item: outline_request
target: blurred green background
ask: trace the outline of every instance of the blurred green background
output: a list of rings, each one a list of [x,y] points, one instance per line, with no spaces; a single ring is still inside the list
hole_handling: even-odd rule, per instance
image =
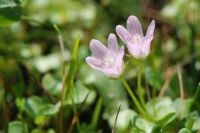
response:
[[[120,103],[125,112],[131,112],[128,108],[134,106],[129,102],[129,98],[118,80],[111,80],[97,71],[91,69],[85,62],[85,57],[91,54],[88,47],[90,40],[94,38],[103,42],[106,44],[109,33],[116,33],[115,30],[116,25],[121,24],[125,26],[128,16],[133,15],[137,16],[143,25],[144,33],[153,18],[156,22],[155,36],[151,46],[151,53],[145,63],[143,79],[143,84],[151,91],[156,88],[155,95],[158,95],[161,88],[167,83],[165,95],[170,95],[172,98],[179,97],[179,84],[175,68],[178,62],[182,69],[185,97],[191,97],[200,79],[200,0],[96,0],[20,0],[16,1],[12,0],[1,0],[0,3],[0,101],[0,132],[6,132],[8,128],[8,123],[18,120],[25,122],[30,132],[42,132],[48,131],[49,133],[58,131],[57,115],[59,105],[58,101],[61,94],[62,78],[61,56],[57,34],[52,24],[57,25],[61,31],[64,43],[66,63],[66,68],[68,71],[70,58],[74,42],[78,34],[80,34],[80,41],[78,53],[78,68],[75,80],[75,103],[80,105],[89,91],[90,93],[80,114],[80,127],[82,127],[82,132],[111,132],[113,122]],[[73,114],[71,103],[67,102],[64,120],[65,125],[67,129],[70,124]],[[129,67],[125,76],[132,87],[136,86],[135,85],[136,72],[134,67]],[[123,129],[129,125],[125,115],[118,126]],[[51,112],[40,112],[45,104]],[[95,109],[99,108],[100,112],[96,111],[99,116],[95,121]],[[120,45],[124,45],[122,41],[118,39]],[[11,13],[5,13],[7,9]],[[75,127],[74,132],[77,132]]]

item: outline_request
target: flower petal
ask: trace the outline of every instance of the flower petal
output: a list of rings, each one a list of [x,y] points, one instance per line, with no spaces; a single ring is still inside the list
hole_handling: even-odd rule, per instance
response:
[[[124,52],[124,46],[121,47],[119,52],[115,58],[116,58],[115,61],[115,66],[122,66],[123,62]],[[122,68],[121,67],[121,69],[122,69]]]
[[[121,60],[123,61],[124,51],[124,47],[123,45],[120,49],[119,54]]]
[[[155,21],[153,19],[148,27],[147,31],[146,36],[149,35],[153,35],[153,34],[155,27]]]
[[[109,52],[107,47],[99,41],[94,39],[92,39],[90,43],[90,49],[92,53],[92,55],[99,59],[103,59]]]
[[[142,27],[140,22],[136,16],[129,16],[127,20],[127,29],[132,35],[139,34],[140,36],[144,36],[143,35]]]
[[[150,51],[150,45],[153,38],[153,35],[148,35],[150,36],[145,36],[142,41],[142,45],[141,43],[142,47],[142,49],[141,47],[142,51],[144,58],[149,55]]]
[[[102,61],[94,57],[86,57],[86,61],[88,65],[94,69],[101,70],[102,71],[103,64]]]
[[[123,72],[122,69],[118,69],[115,67],[111,68],[105,68],[103,71],[104,74],[108,76],[113,78],[117,78],[120,77],[121,73]]]
[[[121,39],[122,40],[126,43],[130,40],[130,34],[123,26],[119,25],[117,27],[116,25],[116,30],[117,34]]]
[[[152,40],[154,36],[151,34],[152,35],[148,35],[144,37],[143,37],[142,41],[142,45],[145,46],[150,45]]]
[[[134,57],[138,59],[142,57],[140,57],[141,49],[140,51],[141,47],[140,49],[141,45],[142,44],[134,44],[130,45],[127,45],[128,50],[130,54]]]
[[[118,54],[119,50],[119,47],[116,36],[114,36],[116,35],[111,33],[108,38],[108,49],[113,52],[113,53]]]

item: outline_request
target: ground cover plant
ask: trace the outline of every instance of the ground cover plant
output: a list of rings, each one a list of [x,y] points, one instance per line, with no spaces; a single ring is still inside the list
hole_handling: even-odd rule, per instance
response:
[[[0,0],[0,114],[0,133],[98,133],[196,133],[200,132],[200,55],[200,4],[199,0],[187,0],[155,1],[125,0],[123,1],[117,0],[16,0]]]

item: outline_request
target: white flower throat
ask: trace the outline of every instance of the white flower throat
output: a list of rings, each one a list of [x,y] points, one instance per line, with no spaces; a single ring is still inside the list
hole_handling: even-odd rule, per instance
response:
[[[113,57],[111,56],[106,56],[103,60],[105,65],[107,66],[105,67],[112,67],[114,65],[115,61]]]
[[[134,43],[139,44],[141,40],[141,35],[137,34],[135,34],[133,38]]]

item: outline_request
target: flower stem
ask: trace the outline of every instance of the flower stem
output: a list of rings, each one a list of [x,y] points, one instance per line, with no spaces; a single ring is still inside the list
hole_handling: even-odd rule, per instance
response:
[[[140,61],[138,71],[137,85],[137,91],[139,98],[140,101],[143,108],[146,110],[145,107],[145,103],[143,95],[143,91],[141,85],[142,72],[143,70],[142,64]]]
[[[124,87],[125,87],[133,102],[137,108],[140,113],[145,116],[146,114],[144,110],[141,106],[139,102],[136,98],[136,97],[131,90],[131,89],[128,84],[124,78],[121,78],[121,80],[124,85]]]

